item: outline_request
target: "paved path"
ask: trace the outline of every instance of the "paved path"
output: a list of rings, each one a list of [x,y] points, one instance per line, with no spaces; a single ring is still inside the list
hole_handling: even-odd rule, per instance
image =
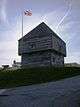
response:
[[[0,89],[0,95],[6,91],[6,89]]]
[[[71,78],[55,82],[52,82],[39,85],[34,85],[21,87],[15,88],[10,89],[3,92],[2,95],[0,92],[0,107],[80,107],[80,76],[76,76],[76,77]]]

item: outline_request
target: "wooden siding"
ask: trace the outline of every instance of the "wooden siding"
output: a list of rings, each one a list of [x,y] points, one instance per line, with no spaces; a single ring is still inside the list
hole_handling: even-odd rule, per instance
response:
[[[66,44],[58,38],[57,38],[54,36],[50,34],[49,36],[47,35],[40,38],[37,37],[33,38],[28,38],[25,40],[21,39],[19,42],[19,55],[20,55],[24,53],[30,53],[31,52],[43,50],[50,49],[54,50],[60,53],[64,56],[66,56]]]
[[[64,62],[64,57],[62,56],[58,56],[60,55],[53,53],[55,52],[49,52],[45,51],[47,52],[42,52],[34,53],[30,55],[31,54],[23,54],[22,57],[22,66],[50,66],[48,65],[52,66],[50,65],[57,66],[63,66]]]
[[[46,24],[42,23],[40,25],[35,28],[30,32],[24,36],[24,37],[19,40],[19,55],[23,54],[24,53],[29,53],[35,51],[43,50],[50,49],[54,50],[60,53],[64,56],[66,56],[66,45],[64,41],[60,38],[58,37],[60,36],[56,36],[58,35],[54,33]]]
[[[64,64],[64,58],[66,55],[66,46],[65,42],[54,33],[46,24],[43,23],[41,24],[35,28],[30,32],[24,36],[24,37],[20,39],[18,43],[19,43],[18,50],[19,56],[20,54],[22,59],[21,60],[22,66],[45,66],[49,65],[58,66],[63,66]]]
[[[45,37],[32,39],[28,39],[25,41],[21,40],[19,43],[19,53],[21,56],[21,54],[33,52],[38,51],[49,49],[51,49],[51,37],[49,36],[47,36]]]
[[[64,56],[66,56],[66,46],[65,42],[64,42],[58,38],[57,38],[54,36],[52,36],[52,49],[53,49],[58,52],[62,54]]]

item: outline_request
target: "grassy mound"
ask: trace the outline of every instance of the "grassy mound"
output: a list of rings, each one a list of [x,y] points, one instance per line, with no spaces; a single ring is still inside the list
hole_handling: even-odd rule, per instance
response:
[[[33,68],[21,69],[9,71],[10,70],[4,71],[6,70],[0,70],[0,88],[7,88],[19,86],[29,85],[43,83],[47,82],[54,81],[70,77],[78,75],[80,75],[80,68],[74,67],[69,67],[57,68],[51,67],[53,68],[47,67],[43,67],[41,68]]]

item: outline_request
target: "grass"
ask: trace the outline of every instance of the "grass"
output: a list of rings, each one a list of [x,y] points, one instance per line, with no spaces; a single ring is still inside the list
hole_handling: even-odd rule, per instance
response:
[[[9,88],[18,86],[22,86],[36,84],[43,83],[47,82],[60,80],[66,78],[72,77],[78,75],[80,75],[80,68],[74,67],[69,67],[57,68],[51,67],[53,68],[47,67],[44,67],[40,68],[34,68],[20,69],[12,71],[8,71],[7,69],[7,71],[3,70],[0,70],[0,88]]]

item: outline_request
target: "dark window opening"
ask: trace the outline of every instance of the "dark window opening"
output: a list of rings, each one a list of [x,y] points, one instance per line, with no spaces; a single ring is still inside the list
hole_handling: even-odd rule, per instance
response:
[[[53,62],[55,62],[55,58],[53,58]]]
[[[36,44],[30,44],[29,47],[33,49],[36,48]]]

